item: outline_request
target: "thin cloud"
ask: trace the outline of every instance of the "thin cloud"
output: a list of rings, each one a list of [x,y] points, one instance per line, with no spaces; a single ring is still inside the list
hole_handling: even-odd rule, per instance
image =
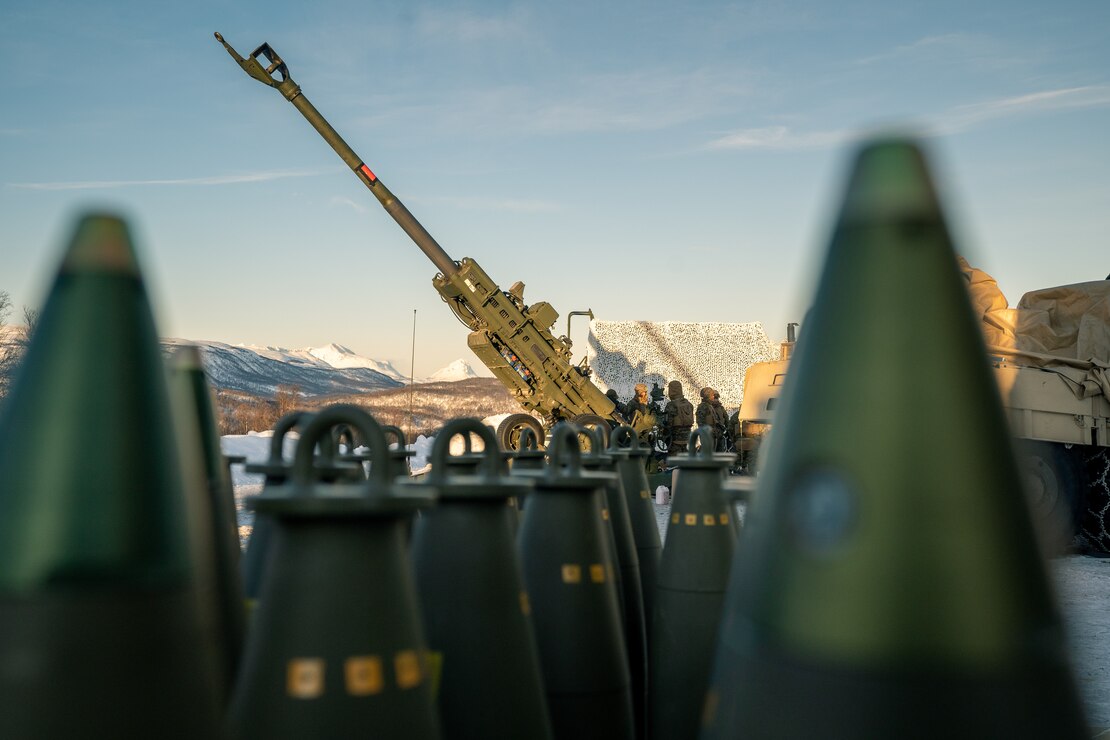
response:
[[[90,190],[111,189],[131,187],[166,186],[214,186],[243,183],[248,183],[319,175],[320,171],[269,171],[243,174],[197,178],[130,180],[77,181],[23,183],[7,183],[8,187],[30,190],[56,191],[71,190]]]
[[[955,107],[939,117],[938,126],[943,133],[954,133],[968,130],[986,122],[999,119],[1062,110],[1110,106],[1110,85],[1099,85],[1051,90]]]
[[[664,130],[723,112],[737,99],[749,94],[752,87],[743,74],[725,70],[696,70],[688,72],[670,72],[654,70],[628,73],[595,74],[566,81],[558,88],[515,85],[459,90],[443,96],[434,105],[416,101],[410,94],[377,101],[374,115],[361,119],[366,126],[389,124],[395,126],[432,125],[447,121],[455,129],[491,134],[504,131],[550,136],[590,133]]]
[[[741,129],[711,141],[706,145],[708,149],[725,150],[762,149],[793,150],[823,148],[842,144],[859,136],[857,132],[845,130],[833,130],[806,132],[791,131],[786,125],[759,128]]]
[[[364,205],[346,197],[334,196],[330,201],[330,205],[348,207],[359,213],[364,213],[367,209]]]
[[[953,107],[934,116],[924,115],[918,117],[918,125],[902,125],[916,130],[923,136],[949,135],[969,131],[996,120],[1063,110],[1102,107],[1110,105],[1110,85],[1098,85],[1045,91]],[[824,148],[856,140],[867,134],[871,129],[863,126],[857,129],[832,129],[812,131],[798,131],[782,125],[768,127],[739,129],[706,143],[705,148],[715,150],[794,150]]]
[[[854,60],[853,65],[865,66],[889,62],[893,60],[926,56],[934,56],[939,54],[949,57],[955,52],[964,52],[981,53],[984,46],[989,44],[989,38],[958,33],[923,37],[911,43],[898,46],[883,52]]]

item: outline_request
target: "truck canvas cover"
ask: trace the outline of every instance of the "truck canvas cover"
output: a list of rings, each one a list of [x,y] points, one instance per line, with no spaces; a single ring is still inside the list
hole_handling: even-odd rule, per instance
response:
[[[969,286],[973,307],[981,319],[988,349],[1014,357],[1016,362],[1043,367],[1059,365],[1086,371],[1081,383],[1075,390],[1077,397],[1084,398],[1102,394],[1110,399],[1110,279],[1042,289],[1026,293],[1012,309],[991,275],[970,266],[961,258],[961,268]]]

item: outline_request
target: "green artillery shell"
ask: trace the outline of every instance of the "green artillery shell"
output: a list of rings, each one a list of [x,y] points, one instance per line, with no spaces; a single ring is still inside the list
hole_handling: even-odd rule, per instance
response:
[[[419,488],[428,488],[437,498],[437,506],[423,513],[414,526],[412,550],[417,587],[429,648],[441,656],[442,666],[437,699],[445,737],[490,740],[549,739],[551,732],[528,594],[525,590],[514,538],[516,509],[507,505],[510,498],[522,494],[530,483],[502,475],[495,435],[477,419],[456,419],[448,423],[436,436],[431,455],[432,471]],[[455,435],[477,433],[486,445],[477,469],[461,473],[447,463],[449,442]]]
[[[518,540],[526,589],[530,597],[554,736],[559,740],[594,738],[598,740],[630,739],[635,736],[627,655],[624,644],[617,594],[613,581],[614,568],[597,508],[605,476],[581,472],[577,435],[568,425],[558,425],[552,432],[551,463],[535,480],[535,488],[528,498]]]
[[[441,737],[426,665],[426,653],[405,536],[406,520],[415,510],[431,503],[427,496],[397,494],[384,435],[371,417],[356,407],[339,405],[323,409],[308,422],[299,443],[287,494],[257,497],[251,504],[274,517],[273,543],[229,714],[230,734],[242,740],[366,736],[377,738],[426,740]],[[353,425],[370,449],[372,465],[369,479],[356,480],[343,476],[329,482],[319,480],[313,464],[315,444],[330,437],[330,428],[337,423]]]
[[[996,386],[924,158],[913,143],[891,139],[866,145],[855,163],[808,323],[791,368],[768,455],[733,567],[703,737],[943,737],[1068,738],[1088,735],[1066,656],[1061,624],[1038,549]]]
[[[246,614],[240,570],[240,549],[233,489],[220,447],[210,387],[204,372],[199,349],[194,346],[182,346],[175,351],[169,361],[169,380],[183,461],[188,461],[193,469],[184,471],[187,480],[196,479],[201,484],[194,497],[199,520],[194,539],[207,546],[202,560],[209,569],[207,573],[197,568],[197,578],[203,607],[207,605],[206,593],[211,591],[217,629],[218,659],[225,698],[230,694],[245,638]]]
[[[703,426],[692,434],[688,454],[670,458],[678,470],[670,518],[660,562],[651,645],[652,667],[649,696],[651,738],[658,740],[695,737],[700,724],[701,711],[709,681],[716,640],[736,539],[731,523],[732,511],[722,492],[722,475],[732,461],[726,456],[713,454],[712,429]],[[695,441],[702,443],[697,451]]]
[[[126,225],[118,218],[96,215],[82,219],[67,250],[16,379],[0,411],[0,738],[218,737],[217,700],[196,614],[182,482],[161,354],[147,295]]]

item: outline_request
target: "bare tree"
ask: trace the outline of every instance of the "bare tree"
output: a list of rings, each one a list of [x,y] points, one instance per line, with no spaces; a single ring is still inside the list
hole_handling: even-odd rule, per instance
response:
[[[17,359],[19,355],[6,327],[6,320],[10,314],[12,305],[10,297],[7,291],[0,291],[0,398],[6,394]]]
[[[295,385],[282,384],[277,386],[274,398],[276,406],[276,418],[280,418],[298,409],[303,407],[302,395],[299,387]]]
[[[23,317],[24,325],[19,332],[18,341],[24,350],[30,343],[37,328],[40,314],[40,311],[25,305],[23,308]]]
[[[24,326],[11,326],[6,323],[13,308],[9,293],[5,291],[0,291],[0,397],[6,395],[16,369],[26,349],[37,326],[39,315],[37,310],[24,306],[23,311]]]

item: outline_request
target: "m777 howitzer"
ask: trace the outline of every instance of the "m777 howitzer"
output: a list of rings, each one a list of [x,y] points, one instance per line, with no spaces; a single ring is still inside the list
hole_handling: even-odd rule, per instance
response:
[[[468,346],[505,386],[528,413],[509,416],[498,428],[498,440],[505,448],[515,448],[520,429],[529,425],[543,440],[543,428],[532,412],[542,416],[547,427],[563,419],[586,425],[624,421],[609,398],[589,380],[590,369],[585,359],[578,365],[572,364],[569,318],[579,314],[593,316],[591,311],[572,311],[568,317],[568,335],[556,337],[551,330],[559,315],[548,302],[523,303],[523,283],[518,282],[504,292],[472,258],[454,261],[303,95],[300,87],[290,78],[286,64],[266,42],[244,59],[218,33],[214,35],[249,76],[281,92],[329,144],[439,271],[432,284],[462,323],[469,328]]]

